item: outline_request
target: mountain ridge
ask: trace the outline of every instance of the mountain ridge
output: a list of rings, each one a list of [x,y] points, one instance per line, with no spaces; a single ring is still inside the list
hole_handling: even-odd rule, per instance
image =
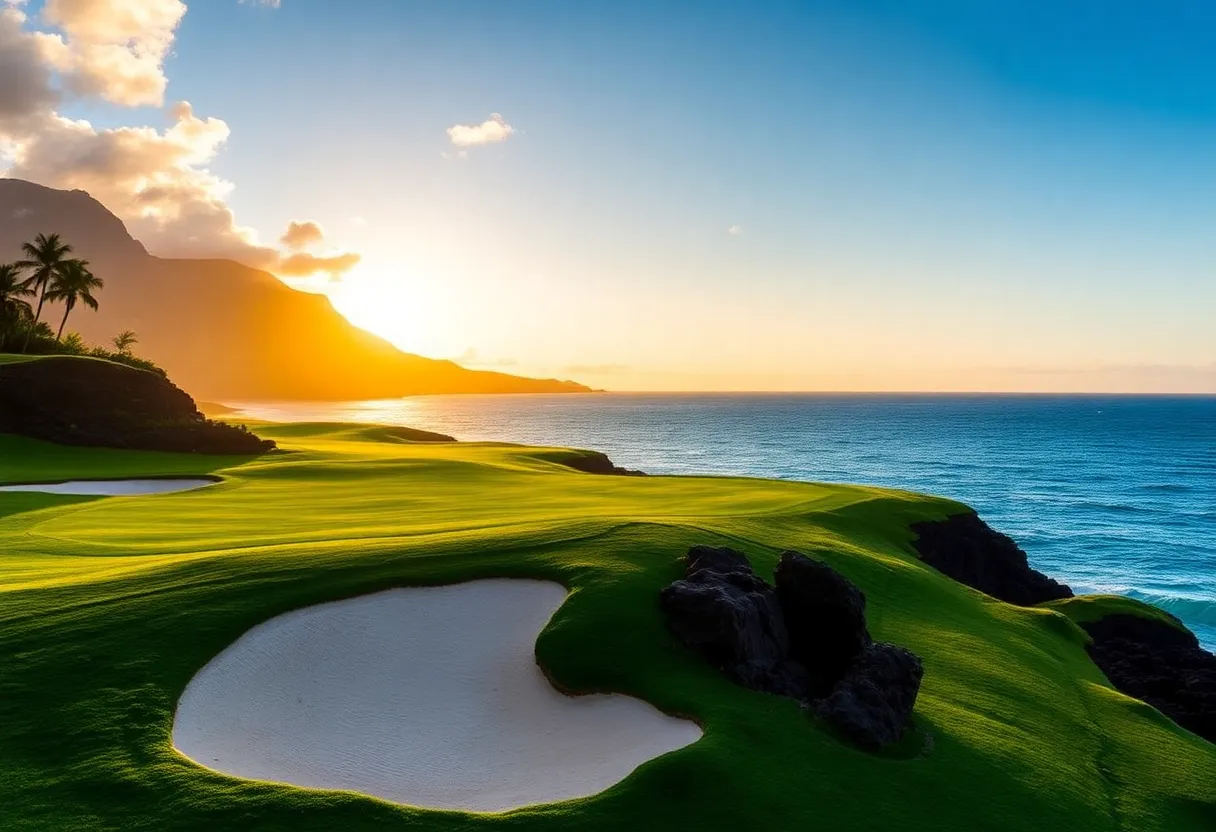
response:
[[[410,354],[345,320],[325,296],[298,291],[267,272],[225,259],[175,259],[152,256],[128,231],[122,221],[86,192],[57,190],[21,180],[0,178],[0,263],[18,258],[20,244],[40,233],[60,233],[79,257],[90,261],[93,272],[106,281],[99,312],[79,311],[68,323],[89,342],[104,343],[119,330],[134,329],[140,337],[138,353],[163,366],[176,381],[195,395],[220,400],[335,400],[372,399],[443,393],[562,393],[591,392],[586,386],[567,380],[530,378],[462,367],[454,362]],[[43,319],[55,319],[60,312],[49,304]]]

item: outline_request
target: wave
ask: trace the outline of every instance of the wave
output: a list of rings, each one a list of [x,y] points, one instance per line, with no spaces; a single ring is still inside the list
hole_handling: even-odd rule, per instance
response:
[[[1165,483],[1161,484],[1145,484],[1140,486],[1140,490],[1167,493],[1189,493],[1194,490],[1192,487],[1180,484],[1172,484]]]
[[[1129,589],[1124,594],[1158,607],[1174,615],[1187,624],[1216,628],[1216,598],[1199,598],[1183,596],[1174,596],[1133,589]]]

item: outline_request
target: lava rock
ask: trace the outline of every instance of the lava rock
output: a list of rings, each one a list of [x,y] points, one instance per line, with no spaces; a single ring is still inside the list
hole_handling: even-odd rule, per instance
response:
[[[782,695],[799,696],[805,687],[805,671],[788,663],[788,638],[775,590],[754,573],[743,554],[727,549],[703,549],[690,551],[686,577],[669,585],[660,593],[660,606],[666,615],[669,629],[681,643],[703,656],[735,682],[749,688]],[[720,571],[701,558],[716,559],[714,563],[725,568]]]
[[[974,513],[965,513],[952,516],[943,521],[929,521],[913,524],[911,528],[918,536],[913,545],[921,560],[957,581],[1003,601],[1022,606],[1030,606],[1046,601],[1073,597],[1071,588],[1029,567],[1026,553],[1009,537],[991,528]]]
[[[1216,744],[1216,655],[1201,648],[1196,637],[1182,627],[1133,615],[1115,614],[1096,621],[1080,624],[1093,639],[1088,648],[1090,656],[1115,688],[1156,708],[1179,725]]]
[[[847,738],[863,748],[876,750],[899,740],[909,724],[923,675],[921,659],[905,648],[881,642],[868,645],[851,665],[845,675],[826,697],[815,705],[815,712]]]
[[[660,592],[660,604],[671,632],[681,643],[703,656],[736,683],[752,689],[796,698],[815,710],[843,736],[870,750],[899,739],[908,725],[923,673],[919,657],[900,647],[872,642],[865,620],[865,597],[861,590],[829,566],[795,552],[784,552],[776,571],[776,588],[756,575],[745,555],[733,549],[695,546],[686,555],[685,576]]]
[[[647,476],[645,472],[617,466],[606,454],[596,451],[582,451],[577,454],[564,459],[561,464],[573,469],[587,473],[606,475],[627,476]]]
[[[35,360],[0,365],[0,433],[12,433],[59,444],[145,450],[243,455],[264,453],[276,447],[274,441],[264,440],[242,428],[206,419],[197,409],[192,398],[160,374],[103,361],[71,357],[46,357]]]
[[[824,695],[843,678],[852,663],[872,641],[866,625],[864,592],[827,564],[794,552],[784,552],[775,571],[776,590],[789,638],[790,657],[809,669],[812,679],[811,696]]]
[[[728,547],[712,547],[700,545],[690,548],[685,558],[686,567],[685,572],[686,578],[702,570],[722,573],[741,572],[751,575],[755,574],[746,555]]]

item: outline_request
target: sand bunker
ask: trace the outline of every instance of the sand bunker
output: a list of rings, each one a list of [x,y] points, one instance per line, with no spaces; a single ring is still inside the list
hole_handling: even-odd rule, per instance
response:
[[[495,811],[592,795],[620,781],[643,762],[696,741],[702,734],[696,723],[666,716],[644,701],[620,695],[565,696],[551,687],[533,657],[535,638],[564,600],[567,590],[555,583],[519,580],[484,580],[446,587],[397,589],[287,613],[252,629],[203,668],[189,684],[179,703],[172,738],[178,750],[207,767],[238,776],[315,787],[358,791],[396,802],[432,808]]]
[[[0,486],[0,492],[36,492],[66,495],[91,496],[123,496],[160,494],[197,489],[216,484],[217,480],[198,478],[163,478],[159,479],[97,480],[84,480],[53,483],[36,483]]]

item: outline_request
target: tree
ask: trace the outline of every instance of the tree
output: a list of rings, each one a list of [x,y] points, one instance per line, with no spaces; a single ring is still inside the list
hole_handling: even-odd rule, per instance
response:
[[[82,302],[91,309],[97,310],[99,305],[91,291],[104,288],[104,281],[91,273],[87,267],[89,262],[81,260],[69,260],[60,264],[58,271],[49,288],[43,293],[43,297],[47,300],[64,302],[65,312],[55,340],[60,341],[66,321],[78,302]]]
[[[132,346],[138,342],[137,334],[131,330],[124,330],[112,339],[112,343],[115,349],[119,354],[126,355],[130,355]]]
[[[26,258],[16,264],[19,269],[29,269],[34,272],[25,281],[26,287],[38,292],[38,302],[32,325],[27,331],[27,336],[23,349],[28,349],[30,338],[39,321],[49,285],[61,272],[65,263],[70,262],[66,256],[72,252],[72,247],[62,242],[58,234],[39,234],[32,243],[26,242],[22,248]]]
[[[0,264],[0,350],[4,347],[9,331],[10,322],[19,321],[26,317],[32,317],[32,308],[24,298],[34,296],[34,291],[27,287],[21,276],[21,268],[15,264]]]

